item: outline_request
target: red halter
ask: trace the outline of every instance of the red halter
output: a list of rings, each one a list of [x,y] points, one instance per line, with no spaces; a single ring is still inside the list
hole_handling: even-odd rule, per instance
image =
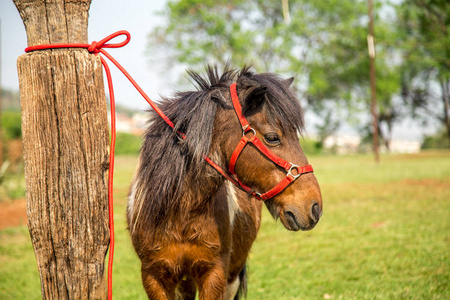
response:
[[[236,89],[236,83],[233,83],[230,87],[230,91],[233,105],[243,131],[243,136],[232,154],[229,164],[229,171],[232,175],[231,176],[225,172],[216,164],[207,157],[205,157],[206,161],[214,167],[219,172],[238,187],[260,200],[264,201],[273,197],[280,193],[303,174],[306,173],[313,172],[313,169],[311,165],[307,165],[300,167],[281,158],[276,155],[265,146],[263,142],[257,138],[255,129],[251,127],[242,112],[242,108],[240,104]],[[263,194],[255,191],[241,182],[237,177],[235,170],[235,166],[240,155],[244,149],[251,142],[257,149],[274,163],[286,170],[287,173],[284,179],[271,189]],[[250,133],[253,135],[250,138],[246,135]]]

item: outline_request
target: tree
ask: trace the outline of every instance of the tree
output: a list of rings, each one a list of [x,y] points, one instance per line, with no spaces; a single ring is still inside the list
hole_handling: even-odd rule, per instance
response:
[[[369,112],[371,108],[368,71],[369,67],[369,57],[367,53],[367,26],[363,19],[365,13],[360,7],[352,17],[341,15],[342,28],[335,34],[330,34],[327,43],[315,50],[319,58],[315,60],[310,68],[308,90],[307,95],[310,103],[314,103],[313,108],[319,115],[321,111],[329,111],[330,107],[325,104],[331,102],[339,104],[331,107],[331,109],[341,108],[347,112],[347,117],[341,117],[354,125],[362,133],[368,133],[372,135],[371,125],[369,119],[361,126],[358,116],[365,112]],[[396,60],[397,51],[393,46],[398,37],[388,20],[394,17],[386,11],[386,4],[378,3],[375,7],[375,16],[376,63],[375,67],[378,120],[378,130],[381,140],[385,142],[388,149],[394,125],[404,117],[402,109],[399,105],[398,96],[400,92],[400,78],[399,73],[400,65]],[[385,11],[383,16],[378,12]]]
[[[100,58],[90,54],[84,49],[56,49],[27,53],[18,58],[18,68],[22,115],[22,131],[24,150],[28,226],[37,261],[41,282],[42,299],[106,299],[104,268],[104,262],[109,242],[107,186],[108,156],[108,127]],[[14,0],[26,28],[28,46],[52,43],[87,43],[87,23],[90,0]]]
[[[441,130],[436,133],[437,134],[425,136],[423,142],[421,146],[422,149],[442,149],[449,148],[450,146],[450,142],[447,136],[447,134],[445,130]]]
[[[322,138],[332,134],[343,120],[353,119],[363,111],[367,114],[370,110],[368,73],[369,65],[367,54],[367,1],[321,1],[289,0],[290,22],[286,22],[283,13],[282,1],[261,0],[255,1],[224,1],[181,0],[169,2],[164,13],[167,17],[167,23],[153,31],[150,36],[150,50],[152,54],[161,49],[166,57],[170,53],[170,60],[186,64],[196,69],[208,62],[223,64],[230,60],[234,65],[252,64],[257,71],[277,72],[288,76],[296,74],[295,88],[311,109],[322,118],[322,123],[318,125]],[[399,91],[399,86],[392,83],[397,71],[387,47],[380,46],[377,50],[377,90],[380,100],[380,115],[387,115],[380,121],[389,123],[389,129],[399,117],[393,102],[393,95]],[[391,34],[392,28],[378,19],[376,33],[380,39]]]
[[[410,109],[413,116],[421,119],[425,122],[439,122],[445,130],[450,146],[450,13],[450,3],[445,0],[413,0],[404,2],[398,8],[398,27],[403,38],[401,42],[403,63],[402,70],[402,94],[405,102]]]

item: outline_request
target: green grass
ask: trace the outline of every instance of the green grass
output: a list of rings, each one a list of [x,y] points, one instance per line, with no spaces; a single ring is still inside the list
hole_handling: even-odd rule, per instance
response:
[[[374,164],[369,156],[313,157],[310,161],[315,168],[315,173],[321,185],[324,202],[324,215],[318,226],[313,231],[298,234],[285,231],[281,226],[276,226],[266,213],[263,218],[262,228],[250,256],[250,299],[323,299],[326,294],[335,299],[449,299],[450,265],[450,157],[448,152],[416,155],[384,156],[380,165]]]
[[[324,215],[316,228],[308,232],[288,232],[264,210],[262,226],[249,258],[249,284],[248,299],[324,299],[325,295],[335,299],[450,299],[450,152],[445,151],[406,155],[382,156],[380,165],[374,163],[371,156],[312,156],[310,161],[321,186],[324,204]],[[135,157],[118,157],[116,161],[115,182],[115,207],[116,245],[114,265],[114,299],[146,299],[140,280],[140,266],[125,228],[125,210],[127,190],[136,162]],[[17,227],[0,231],[0,299],[40,299],[40,285],[32,248],[26,227]]]

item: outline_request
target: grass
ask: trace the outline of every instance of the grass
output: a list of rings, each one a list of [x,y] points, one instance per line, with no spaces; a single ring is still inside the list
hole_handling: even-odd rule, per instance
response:
[[[0,203],[14,199],[25,198],[25,181],[23,171],[23,163],[19,163],[12,166],[9,161],[5,161],[0,168]]]
[[[248,299],[450,299],[450,151],[415,154],[382,156],[380,165],[375,164],[370,156],[318,156],[309,158],[321,186],[324,203],[324,216],[313,231],[296,233],[286,231],[281,224],[276,222],[264,210],[262,226],[249,258],[249,282]],[[135,167],[136,157],[117,157],[116,161],[115,182],[115,207],[116,245],[114,265],[114,295],[116,299],[146,299],[140,280],[140,266],[125,228],[125,205],[128,186]],[[21,226],[0,231],[0,299],[40,299],[40,284],[33,252],[26,227]]]

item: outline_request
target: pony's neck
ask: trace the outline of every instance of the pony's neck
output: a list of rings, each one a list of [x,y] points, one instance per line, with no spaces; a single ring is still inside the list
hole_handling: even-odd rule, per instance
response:
[[[209,174],[188,174],[185,179],[180,195],[181,195],[177,200],[182,204],[177,207],[181,210],[178,213],[182,215],[187,215],[192,214],[196,215],[202,212],[207,213],[208,208],[210,208],[215,200],[217,194],[221,187],[223,186],[224,182],[223,178],[210,176]]]

